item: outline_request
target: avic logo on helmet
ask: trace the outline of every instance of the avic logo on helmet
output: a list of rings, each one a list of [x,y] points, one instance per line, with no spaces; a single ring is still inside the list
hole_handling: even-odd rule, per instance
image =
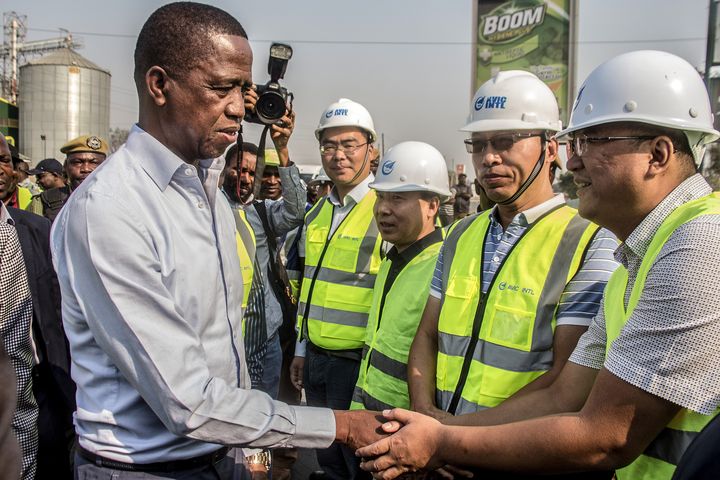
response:
[[[395,163],[395,161],[388,161],[383,163],[381,170],[384,175],[388,175],[393,171]]]
[[[476,111],[482,110],[483,108],[488,109],[505,109],[505,105],[507,101],[507,96],[491,96],[487,97],[481,96],[476,99],[474,106]]]
[[[543,23],[547,4],[533,0],[515,0],[501,5],[482,17],[481,37],[488,43],[507,43],[529,34],[535,27]]]
[[[347,116],[348,112],[348,109],[336,109],[334,110],[330,110],[326,112],[325,117],[329,118],[333,116]]]

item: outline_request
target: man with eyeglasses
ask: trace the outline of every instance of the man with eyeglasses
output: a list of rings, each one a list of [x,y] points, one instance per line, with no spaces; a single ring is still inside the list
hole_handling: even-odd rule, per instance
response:
[[[529,72],[511,71],[498,73],[477,90],[464,131],[472,133],[465,142],[483,191],[497,206],[457,222],[449,233],[439,256],[425,311],[410,353],[408,370],[412,409],[440,418],[470,413],[497,406],[513,394],[523,395],[550,383],[555,378],[598,309],[602,291],[616,265],[611,256],[616,243],[612,235],[580,217],[575,210],[565,205],[563,195],[554,195],[550,178],[558,163],[558,142],[550,137],[560,129],[559,111],[553,92],[540,80]]]
[[[608,283],[600,310],[559,376],[546,388],[509,400],[499,407],[458,420],[475,428],[444,426],[429,418],[398,411],[387,415],[406,424],[396,437],[357,452],[366,457],[388,454],[367,463],[368,470],[385,470],[377,478],[394,478],[399,472],[446,462],[500,470],[533,473],[574,472],[591,469],[617,469],[617,479],[664,480],[675,478],[675,466],[700,430],[720,413],[720,357],[716,340],[720,335],[720,250],[716,247],[720,231],[720,199],[698,172],[706,145],[718,139],[706,87],[691,64],[667,52],[639,51],[618,56],[595,68],[579,91],[568,128],[558,135],[569,142],[569,167],[579,188],[579,213],[612,231],[623,242],[614,254],[621,264]],[[691,478],[716,478],[715,470]],[[424,443],[406,441],[422,436]],[[398,425],[385,425],[387,432]]]
[[[367,109],[358,103],[342,98],[325,109],[315,133],[319,141],[322,166],[334,184],[331,194],[319,201],[305,216],[304,247],[305,263],[298,308],[298,326],[300,337],[291,367],[291,378],[294,384],[304,386],[308,405],[345,410],[349,408],[358,374],[375,279],[380,265],[381,238],[372,214],[376,196],[368,185],[375,179],[370,170],[375,153],[376,134],[373,121]],[[351,450],[336,444],[327,449],[317,451],[318,461],[325,473],[315,478],[354,479],[359,472],[358,463]]]

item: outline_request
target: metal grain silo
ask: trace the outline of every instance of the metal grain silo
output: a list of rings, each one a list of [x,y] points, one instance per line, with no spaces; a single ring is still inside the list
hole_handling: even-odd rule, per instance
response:
[[[18,105],[20,112],[20,151],[32,159],[33,164],[47,157],[55,157],[62,161],[64,157],[59,151],[60,147],[69,140],[81,135],[92,134],[101,136],[107,140],[109,133],[110,89],[110,73],[86,59],[73,50],[67,47],[30,62],[20,67],[19,97]]]

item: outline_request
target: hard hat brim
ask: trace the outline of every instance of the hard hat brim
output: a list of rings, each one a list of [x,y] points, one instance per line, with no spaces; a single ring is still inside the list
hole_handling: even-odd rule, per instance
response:
[[[720,132],[714,129],[698,129],[697,126],[688,124],[683,119],[677,119],[677,122],[662,122],[653,117],[640,115],[619,117],[615,115],[605,115],[607,116],[598,117],[593,120],[569,127],[558,132],[555,137],[559,141],[563,142],[568,140],[569,135],[577,131],[600,125],[614,123],[629,122],[642,123],[648,125],[668,128],[674,130],[700,132],[706,134],[705,143],[712,143],[720,138]]]
[[[428,187],[424,188],[420,186],[412,184],[404,184],[390,183],[378,184],[378,182],[370,182],[369,187],[377,191],[390,193],[393,192],[401,193],[410,192],[424,192],[433,193],[439,196],[441,200],[451,197],[451,192],[448,190],[442,190]]]
[[[514,119],[484,119],[471,122],[462,127],[459,131],[468,132],[510,131],[535,131],[539,130],[556,132],[560,130],[559,126],[553,126],[546,123],[541,124],[539,123],[533,124]]]

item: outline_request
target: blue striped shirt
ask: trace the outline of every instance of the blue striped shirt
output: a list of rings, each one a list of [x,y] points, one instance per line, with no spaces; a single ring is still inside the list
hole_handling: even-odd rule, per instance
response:
[[[614,258],[614,252],[618,245],[617,240],[613,234],[605,229],[600,229],[590,244],[584,261],[577,273],[567,285],[561,296],[556,317],[558,325],[575,325],[588,326],[598,310],[605,286],[612,273],[618,265]],[[563,195],[559,194],[545,202],[516,215],[505,230],[497,219],[495,207],[489,211],[490,224],[485,242],[485,248],[483,254],[483,267],[482,290],[485,294],[504,259],[528,227],[552,208],[565,203]],[[430,295],[441,299],[443,290],[442,274],[444,246],[439,254],[430,289]]]

